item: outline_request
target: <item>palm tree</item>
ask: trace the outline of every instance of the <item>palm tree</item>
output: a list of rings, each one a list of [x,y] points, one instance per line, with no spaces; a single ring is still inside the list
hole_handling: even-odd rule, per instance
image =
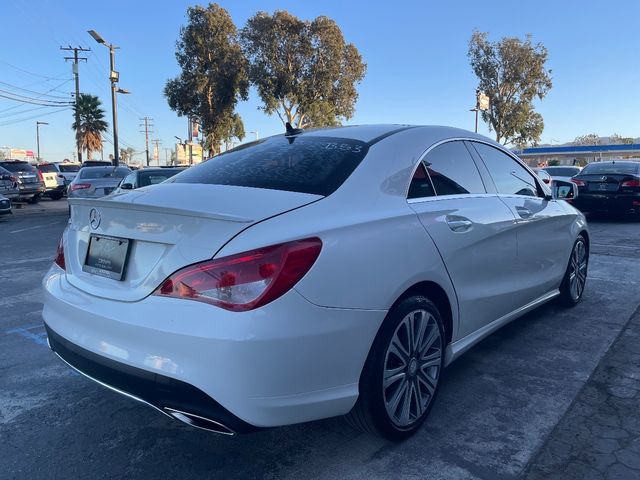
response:
[[[74,116],[76,108],[79,110],[79,125],[74,121],[71,128],[76,132],[76,137],[77,147],[81,150],[86,150],[88,160],[92,159],[92,152],[97,151],[102,149],[102,135],[107,129],[107,123],[104,119],[105,112],[101,107],[101,101],[97,96],[81,93],[79,96],[77,106],[74,106]]]

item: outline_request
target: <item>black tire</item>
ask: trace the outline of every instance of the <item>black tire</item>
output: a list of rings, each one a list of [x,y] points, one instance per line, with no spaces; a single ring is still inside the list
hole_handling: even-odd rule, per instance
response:
[[[440,313],[434,303],[424,296],[412,296],[401,301],[390,310],[373,343],[361,375],[359,386],[359,397],[353,409],[347,416],[347,421],[359,430],[379,435],[389,440],[398,441],[408,438],[418,430],[427,417],[435,401],[443,373],[446,342],[445,332]],[[426,388],[426,384],[423,380],[427,374],[418,365],[417,361],[436,356],[436,347],[426,347],[423,353],[416,353],[405,362],[406,368],[399,366],[405,374],[402,380],[393,382],[385,389],[383,383],[385,368],[392,361],[401,359],[392,352],[388,352],[394,336],[404,328],[403,323],[410,314],[419,311],[426,312],[431,315],[419,314],[432,335],[439,335],[437,339],[439,359],[436,365],[429,366],[429,373],[437,371],[437,378],[431,384],[433,393],[428,396],[428,402],[418,416],[418,393],[413,394],[415,388]],[[409,418],[412,405],[415,411],[414,418],[406,425],[399,425],[388,412],[386,394],[398,384],[396,392],[400,397],[398,403],[406,404],[400,399],[407,399],[400,391],[405,382],[409,391]],[[419,322],[414,315],[412,322]],[[435,357],[430,363],[436,362]]]
[[[36,194],[28,200],[28,203],[33,204],[39,203],[38,202],[40,198],[40,195],[38,194]]]
[[[60,200],[63,196],[63,192],[59,191],[57,191],[50,194],[50,198],[55,201]]]
[[[560,295],[558,298],[558,302],[565,307],[575,307],[582,299],[587,275],[589,256],[589,251],[587,242],[584,236],[579,235],[572,248],[566,271],[560,286]],[[584,260],[584,268],[579,270],[583,273],[584,279],[579,289],[578,294],[576,298],[576,291],[572,290],[571,279],[576,266],[574,257],[576,254],[576,250],[581,248],[580,245],[584,248],[585,255]]]

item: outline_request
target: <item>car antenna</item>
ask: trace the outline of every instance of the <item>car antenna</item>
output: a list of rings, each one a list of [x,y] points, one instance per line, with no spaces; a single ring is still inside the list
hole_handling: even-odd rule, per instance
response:
[[[285,127],[286,127],[286,131],[285,136],[291,136],[303,133],[303,129],[299,128],[293,128],[291,124],[288,122],[286,122]]]

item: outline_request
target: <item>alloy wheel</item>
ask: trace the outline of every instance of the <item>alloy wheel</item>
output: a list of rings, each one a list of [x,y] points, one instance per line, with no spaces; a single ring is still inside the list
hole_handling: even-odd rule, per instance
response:
[[[580,298],[583,292],[586,281],[588,260],[586,250],[586,246],[583,240],[578,240],[575,245],[571,256],[569,278],[569,291],[573,300],[576,301]]]
[[[438,322],[430,312],[421,309],[413,311],[406,315],[395,330],[385,355],[383,378],[383,396],[386,410],[392,422],[400,428],[409,427],[423,416],[434,396],[442,368],[443,344]]]

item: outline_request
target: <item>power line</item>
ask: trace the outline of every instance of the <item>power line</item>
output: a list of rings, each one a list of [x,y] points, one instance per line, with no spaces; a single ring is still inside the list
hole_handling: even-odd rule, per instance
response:
[[[63,99],[68,100],[68,98],[66,97],[61,96],[57,95],[49,95],[44,93],[38,92],[21,87],[17,86],[11,84],[6,82],[0,81],[0,84],[19,90],[32,94],[38,95],[40,97],[44,96],[49,97],[53,99]]]
[[[46,94],[54,90],[71,81],[71,79],[68,79],[63,82],[58,85],[57,85],[46,92],[44,93]],[[20,107],[22,105],[14,105],[16,106],[9,107],[0,111],[0,113],[3,113],[7,111],[15,109]],[[34,97],[37,99],[40,97]]]
[[[0,122],[0,126],[4,126],[11,125],[38,118],[50,115],[69,110],[69,108],[62,108],[64,109],[60,109],[46,113],[42,113],[35,115],[23,118],[12,120],[10,121]]]
[[[14,98],[11,96],[5,95],[3,90],[0,90],[0,97],[10,100],[22,103],[32,104],[36,105],[52,107],[65,107],[73,104],[70,102],[52,102],[40,101],[36,99],[22,98]],[[5,92],[11,95],[14,95],[9,92]]]

